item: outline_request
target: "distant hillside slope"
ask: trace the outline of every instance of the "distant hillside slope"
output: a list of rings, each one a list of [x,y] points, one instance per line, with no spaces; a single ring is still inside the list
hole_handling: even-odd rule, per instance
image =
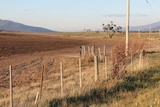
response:
[[[28,32],[56,32],[45,28],[40,27],[36,27],[30,26],[15,22],[7,20],[1,20],[0,18],[0,30],[13,31]]]
[[[148,30],[155,31],[159,31],[160,29],[160,22],[156,22],[151,24],[140,26],[130,26],[129,30],[130,28],[130,31],[150,31]],[[124,29],[121,30],[125,31],[125,27]]]

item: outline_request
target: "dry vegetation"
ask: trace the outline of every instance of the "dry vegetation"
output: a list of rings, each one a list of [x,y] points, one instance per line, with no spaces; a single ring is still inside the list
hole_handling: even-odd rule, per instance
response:
[[[38,105],[39,107],[70,106],[72,107],[77,106],[82,106],[86,107],[91,106],[91,107],[102,106],[120,107],[124,106],[128,107],[129,106],[138,106],[142,107],[145,106],[149,106],[158,107],[160,104],[160,98],[159,94],[160,88],[160,66],[158,62],[160,59],[160,55],[158,52],[160,49],[160,38],[159,34],[153,33],[149,39],[148,33],[142,33],[139,37],[139,35],[135,33],[131,33],[130,44],[130,56],[131,58],[131,52],[133,52],[133,60],[132,65],[129,57],[125,63],[125,69],[127,72],[120,78],[116,78],[112,79],[112,69],[115,62],[119,65],[123,62],[124,57],[118,56],[115,47],[121,50],[119,53],[123,55],[123,47],[125,39],[124,34],[117,34],[111,39],[106,37],[106,34],[101,32],[99,33],[92,32],[62,33],[43,34],[31,33],[1,32],[0,33],[0,106],[5,107],[9,106],[9,77],[8,66],[11,65],[13,66],[13,80],[14,106],[19,107],[36,107]],[[79,49],[80,45],[86,45],[88,46],[95,45],[97,50],[99,46],[102,50],[104,45],[106,45],[106,50],[108,65],[108,75],[107,80],[104,68],[104,62],[99,63],[99,78],[97,82],[94,81],[94,62],[86,60],[88,56],[82,59],[82,88],[79,88],[79,67],[78,69]],[[40,91],[40,85],[42,68],[43,64],[45,66],[44,79],[41,99],[39,100],[37,105],[35,103],[36,94]],[[64,68],[63,83],[64,81],[64,96],[61,100],[60,89],[60,62],[63,62]],[[144,61],[143,66],[139,66],[139,52],[144,49],[147,51]],[[113,60],[115,56],[119,59]],[[124,66],[119,66],[120,69]]]

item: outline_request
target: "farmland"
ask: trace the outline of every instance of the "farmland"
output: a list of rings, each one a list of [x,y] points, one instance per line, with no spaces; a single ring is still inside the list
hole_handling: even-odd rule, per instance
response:
[[[141,33],[141,35],[134,33],[130,33],[130,46],[138,48],[140,52],[140,50],[146,50],[146,60],[142,68],[137,68],[136,61],[139,59],[135,59],[133,63],[135,64],[132,70],[128,67],[132,65],[128,65],[126,69],[130,72],[125,75],[124,78],[118,79],[111,79],[111,75],[109,75],[110,79],[108,80],[105,79],[103,71],[104,72],[103,63],[99,63],[99,69],[100,73],[98,82],[94,82],[94,62],[88,62],[88,57],[83,57],[82,64],[82,86],[83,87],[79,88],[79,83],[78,60],[80,56],[80,45],[90,46],[94,45],[97,50],[98,46],[102,51],[104,44],[106,47],[106,53],[108,60],[109,66],[112,66],[112,57],[111,53],[115,46],[124,45],[125,41],[125,35],[122,33],[115,34],[112,39],[107,37],[105,32],[101,32],[97,33],[93,32],[59,33],[30,33],[12,32],[8,32],[2,31],[0,34],[0,106],[5,107],[9,106],[9,74],[8,70],[10,65],[12,65],[13,73],[13,94],[14,102],[13,104],[17,107],[42,106],[73,106],[77,105],[82,106],[117,106],[127,106],[131,103],[131,106],[142,106],[145,104],[156,106],[160,105],[160,96],[157,94],[160,90],[160,83],[159,85],[160,77],[160,65],[158,62],[160,59],[160,37],[158,33],[152,33],[149,37],[148,33]],[[60,87],[60,62],[63,62],[64,66],[64,81],[63,97],[61,100]],[[39,92],[40,88],[41,78],[41,73],[44,65],[44,74],[41,100],[40,98],[37,104],[35,104],[35,100],[37,92]],[[130,86],[129,84],[134,84],[134,86]],[[110,70],[107,72],[111,72]]]

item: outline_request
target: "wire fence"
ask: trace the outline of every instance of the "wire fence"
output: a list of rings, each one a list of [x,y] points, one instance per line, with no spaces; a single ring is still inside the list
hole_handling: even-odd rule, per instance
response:
[[[11,106],[16,105],[20,105],[20,106],[24,105],[25,101],[31,102],[37,104],[40,99],[62,98],[69,96],[76,95],[78,95],[75,93],[80,93],[82,89],[88,90],[94,84],[98,81],[106,81],[110,79],[111,79],[111,75],[113,67],[113,61],[112,63],[113,55],[113,50],[108,50],[106,49],[107,45],[104,45],[100,47],[95,47],[95,45],[88,46],[82,45],[81,47],[80,45],[79,57],[77,58],[70,58],[66,60],[59,62],[57,62],[53,59],[47,60],[45,64],[42,64],[43,57],[42,59],[40,56],[40,58],[29,61],[18,65],[12,66],[12,69],[10,69],[12,71],[12,75],[10,75],[9,71],[9,68],[2,69],[0,72],[1,73],[0,82],[0,86],[2,90],[7,90],[11,88],[13,88],[13,93],[6,91],[5,92],[0,94],[0,103],[3,107],[7,107],[9,104],[9,97],[14,99],[10,100],[10,101]],[[137,59],[138,59],[138,63],[134,64],[133,65],[135,59],[133,59],[131,54],[130,62],[127,69],[134,70],[137,65],[140,69],[144,64],[144,60],[143,55],[144,54],[140,53]],[[21,89],[19,88],[23,86],[29,87],[27,89],[23,88]],[[149,46],[149,50],[153,47]],[[148,47],[148,45],[147,45],[143,47]],[[25,96],[25,99],[21,98]],[[10,86],[9,83],[9,79],[10,81]],[[34,92],[29,92],[32,91]]]

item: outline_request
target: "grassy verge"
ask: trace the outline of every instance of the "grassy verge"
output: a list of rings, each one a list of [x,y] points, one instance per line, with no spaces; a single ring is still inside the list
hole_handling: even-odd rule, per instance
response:
[[[77,96],[69,97],[62,99],[54,99],[49,102],[49,106],[52,107],[67,106],[71,107],[76,106],[81,106],[85,107],[92,106],[117,106],[121,107],[124,106],[134,106],[151,106],[158,107],[160,104],[160,97],[158,94],[159,91],[160,93],[160,66],[157,66],[153,67],[143,71],[141,71],[135,74],[135,73],[125,77],[120,80],[114,80],[117,81],[112,83],[115,84],[111,87],[108,87],[108,83],[114,81],[112,80],[108,81],[109,82],[98,83],[99,85],[92,89],[87,91],[85,94]]]

